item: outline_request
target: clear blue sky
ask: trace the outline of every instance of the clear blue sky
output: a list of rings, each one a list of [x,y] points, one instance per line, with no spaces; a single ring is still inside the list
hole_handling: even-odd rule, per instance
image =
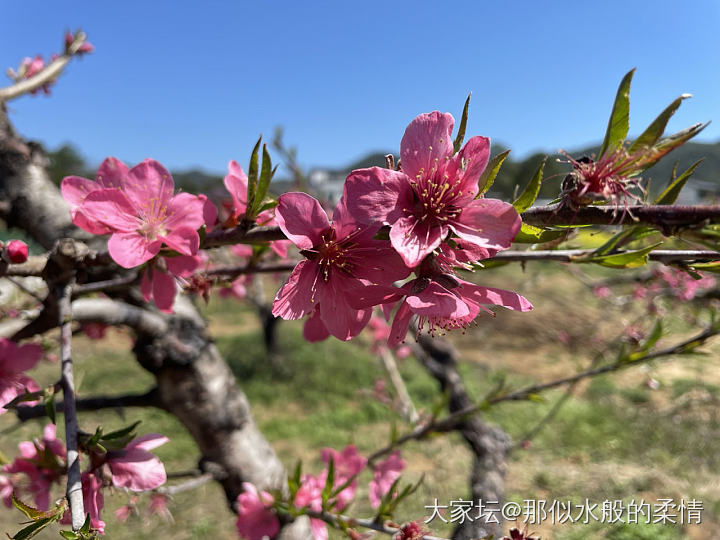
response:
[[[578,0],[549,2],[475,0],[463,2],[381,1],[175,1],[69,2],[7,0],[0,15],[0,67],[16,66],[22,57],[39,53],[47,56],[60,49],[64,29],[82,27],[96,47],[96,52],[72,64],[49,97],[24,97],[11,103],[12,119],[20,133],[54,147],[65,141],[73,142],[92,163],[112,154],[132,164],[150,156],[175,169],[196,166],[221,173],[230,158],[246,164],[252,145],[261,132],[269,137],[276,125],[284,125],[286,142],[298,146],[302,165],[342,166],[372,150],[397,149],[406,124],[417,114],[437,109],[454,113],[457,119],[467,92],[474,92],[468,134],[482,134],[511,146],[517,158],[539,149],[576,148],[601,139],[617,85],[629,68],[638,67],[632,89],[631,134],[638,134],[664,106],[681,93],[692,93],[671,122],[670,129],[678,130],[696,122],[716,119],[699,140],[720,140],[720,1],[702,0],[681,3],[676,0],[583,2]]]

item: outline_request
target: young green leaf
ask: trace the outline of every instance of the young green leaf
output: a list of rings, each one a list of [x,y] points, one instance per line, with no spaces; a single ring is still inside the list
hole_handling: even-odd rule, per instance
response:
[[[646,170],[655,164],[663,157],[670,152],[683,144],[700,133],[710,122],[703,124],[698,123],[686,129],[665,138],[660,141],[649,151],[641,158],[640,158],[635,166],[635,172],[638,174]]]
[[[625,75],[620,84],[618,89],[609,120],[605,136],[598,156],[602,156],[620,146],[624,141],[627,136],[629,128],[629,110],[630,104],[629,100],[630,88],[635,69],[635,67]]]
[[[105,434],[100,433],[99,440],[105,441],[117,439],[125,437],[131,435],[142,421],[137,421],[132,424],[124,428]]]
[[[517,243],[526,243],[530,244],[543,243],[558,239],[568,234],[568,230],[547,230],[522,222],[520,230],[512,242]]]
[[[12,492],[11,498],[13,506],[17,508],[28,518],[35,521],[41,518],[48,517],[48,513],[35,508],[25,503],[18,498]]]
[[[655,204],[660,205],[666,205],[675,203],[682,189],[699,164],[703,161],[704,158],[699,160],[692,165],[683,173],[679,177],[675,178],[675,172],[669,184],[665,190],[659,195],[655,201]]]
[[[248,173],[247,203],[246,214],[246,218],[249,222],[253,219],[252,210],[255,199],[256,192],[258,181],[259,157],[259,150],[262,139],[261,135],[253,149],[251,155]]]
[[[54,393],[48,395],[46,393],[45,403],[44,403],[46,414],[50,420],[52,424],[56,424],[56,414],[54,397]]]
[[[457,153],[460,149],[462,145],[464,138],[466,129],[469,107],[470,100],[472,93],[470,93],[467,98],[464,106],[460,124],[458,130],[456,137],[454,141],[454,153]]]
[[[601,246],[594,251],[595,256],[599,256],[608,255],[613,251],[633,241],[636,241],[656,233],[656,229],[644,226],[636,226],[632,227],[629,227],[616,234]]]
[[[544,166],[547,158],[544,158],[540,164],[526,187],[520,196],[513,202],[513,206],[518,213],[521,213],[530,208],[537,198],[542,181]]]
[[[642,249],[623,252],[610,255],[598,256],[592,256],[587,259],[578,260],[577,262],[591,262],[612,268],[635,268],[647,265],[649,253],[658,246],[662,244],[662,242],[657,243]]]
[[[665,130],[669,120],[679,107],[684,99],[692,97],[690,94],[683,94],[677,98],[664,110],[660,114],[633,143],[627,151],[632,154],[636,150],[638,150],[644,147],[649,148],[655,145],[660,139]]]
[[[481,175],[478,182],[479,191],[478,192],[478,197],[479,197],[488,191],[493,184],[503,163],[511,151],[507,150],[490,159],[485,169]]]
[[[263,205],[263,202],[268,191],[270,183],[276,169],[273,169],[271,159],[265,144],[263,144],[263,148],[262,165],[260,175],[255,194],[255,199],[253,203],[252,216],[247,219],[254,219]]]
[[[14,540],[26,540],[33,537],[39,533],[49,525],[59,520],[57,519],[59,518],[52,517],[48,518],[42,518],[34,522],[28,526],[24,528],[11,537]]]

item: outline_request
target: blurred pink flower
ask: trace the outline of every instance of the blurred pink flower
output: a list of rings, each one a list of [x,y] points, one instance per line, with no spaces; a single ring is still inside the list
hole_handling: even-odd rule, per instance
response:
[[[167,437],[157,434],[149,434],[130,441],[123,450],[109,450],[105,457],[111,471],[112,483],[117,487],[124,487],[134,491],[146,491],[154,489],[165,483],[167,478],[164,466],[157,456],[149,451],[169,441]]]
[[[273,538],[281,528],[277,517],[270,509],[274,500],[273,496],[264,491],[259,491],[252,483],[242,483],[244,491],[237,497],[237,514],[236,527],[240,536],[246,540],[261,540],[266,537]]]
[[[41,389],[34,380],[23,373],[34,367],[42,356],[42,349],[39,345],[29,344],[20,346],[6,338],[1,338],[0,343],[0,415],[8,411],[3,406],[27,391],[33,392]]]
[[[367,460],[358,453],[355,445],[348,445],[341,453],[331,448],[324,448],[322,451],[322,460],[329,466],[330,460],[333,459],[334,469],[334,478],[333,489],[337,488],[359,474],[365,467]],[[348,486],[337,494],[336,499],[336,509],[343,510],[354,498],[357,487],[357,477]],[[327,469],[320,476],[321,483],[325,483],[327,476]]]
[[[38,510],[48,510],[50,503],[50,490],[53,483],[59,482],[65,473],[65,465],[66,453],[64,444],[56,438],[56,429],[54,424],[48,424],[44,429],[43,438],[35,441],[24,441],[18,444],[20,455],[11,463],[3,467],[2,471],[10,476],[12,484],[20,493],[24,491],[32,495]]]
[[[400,456],[400,451],[395,451],[389,455],[386,459],[374,466],[374,476],[370,483],[370,487],[369,496],[372,507],[377,509],[382,499],[388,492],[395,481],[400,475],[401,471],[405,468],[406,463]]]

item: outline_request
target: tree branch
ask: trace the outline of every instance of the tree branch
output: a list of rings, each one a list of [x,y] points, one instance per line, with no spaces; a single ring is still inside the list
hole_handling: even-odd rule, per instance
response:
[[[114,396],[97,396],[86,398],[76,399],[76,411],[95,411],[103,409],[122,409],[130,407],[150,407],[163,408],[161,402],[159,401],[157,388],[153,388],[144,394],[129,394]],[[24,422],[33,419],[46,416],[46,408],[43,404],[31,406],[20,406],[14,410],[19,421]],[[60,413],[64,413],[65,408],[63,403],[56,403],[56,412]]]
[[[661,205],[635,205],[619,209],[613,205],[605,206],[589,206],[574,210],[567,207],[560,209],[555,206],[543,206],[531,208],[522,213],[523,222],[540,227],[554,225],[582,225],[586,224],[601,225],[649,225],[656,226],[663,230],[698,225],[707,220],[714,222],[720,221],[720,206],[714,205],[681,206]]]

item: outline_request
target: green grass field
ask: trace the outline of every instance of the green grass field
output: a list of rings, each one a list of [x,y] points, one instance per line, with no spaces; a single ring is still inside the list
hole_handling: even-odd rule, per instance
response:
[[[570,539],[656,540],[720,538],[720,420],[717,406],[720,387],[719,345],[709,345],[710,355],[684,356],[582,382],[552,421],[529,444],[511,454],[506,482],[508,499],[521,503],[526,499],[589,501],[674,498],[703,500],[702,526],[575,524],[530,526],[545,538]],[[408,428],[397,415],[372,398],[373,383],[384,376],[379,362],[368,351],[368,336],[345,344],[332,339],[315,346],[303,342],[300,323],[282,323],[278,331],[284,370],[279,376],[267,361],[254,312],[242,303],[214,298],[203,308],[217,343],[252,403],[255,419],[289,469],[300,458],[308,472],[320,471],[319,451],[327,445],[340,449],[353,442],[364,455],[388,443],[393,426],[402,433]],[[536,310],[525,315],[501,310],[496,318],[484,317],[465,335],[448,335],[461,354],[463,374],[472,393],[478,399],[504,379],[507,389],[545,381],[588,367],[599,349],[635,320],[651,324],[638,304],[618,306],[596,297],[564,267],[528,266],[527,271],[508,266],[476,274],[476,282],[520,291],[535,304]],[[170,506],[175,520],[171,524],[142,512],[123,525],[116,522],[111,512],[128,501],[126,493],[106,493],[106,536],[115,539],[203,539],[234,538],[234,520],[218,487],[209,483],[196,491],[179,494]],[[408,463],[407,481],[426,479],[416,495],[400,507],[399,520],[423,518],[435,497],[440,503],[468,497],[467,479],[471,458],[459,436],[449,435],[409,444],[402,451]],[[82,396],[146,390],[153,379],[139,367],[130,353],[131,334],[114,329],[106,340],[95,342],[81,336],[74,341],[79,391]],[[81,415],[81,426],[89,432],[101,423],[108,431],[141,419],[140,433],[160,432],[169,436],[172,442],[156,450],[170,472],[190,469],[196,465],[199,452],[175,418],[156,410],[125,410]],[[485,420],[502,427],[517,442],[543,418],[564,392],[558,390],[543,394],[542,401],[501,403],[484,414]],[[410,357],[401,363],[401,370],[417,409],[430,409],[437,399],[436,382]],[[39,435],[42,422],[31,422],[1,436],[0,451],[13,457],[17,442]],[[666,345],[693,330],[677,306],[669,306],[663,324],[675,333],[659,342]],[[352,515],[370,515],[367,492],[368,473],[364,473]],[[0,510],[1,529],[12,533],[21,517],[19,511]],[[53,381],[59,366],[45,362],[34,374],[41,384]],[[438,535],[449,535],[450,527],[436,520],[429,525]],[[15,423],[11,413],[0,416],[0,429],[7,429]],[[651,376],[661,384],[655,391],[645,384]],[[610,275],[607,271],[593,271],[589,278]],[[560,331],[568,334],[567,344],[557,338]],[[38,538],[59,538],[56,530]]]

